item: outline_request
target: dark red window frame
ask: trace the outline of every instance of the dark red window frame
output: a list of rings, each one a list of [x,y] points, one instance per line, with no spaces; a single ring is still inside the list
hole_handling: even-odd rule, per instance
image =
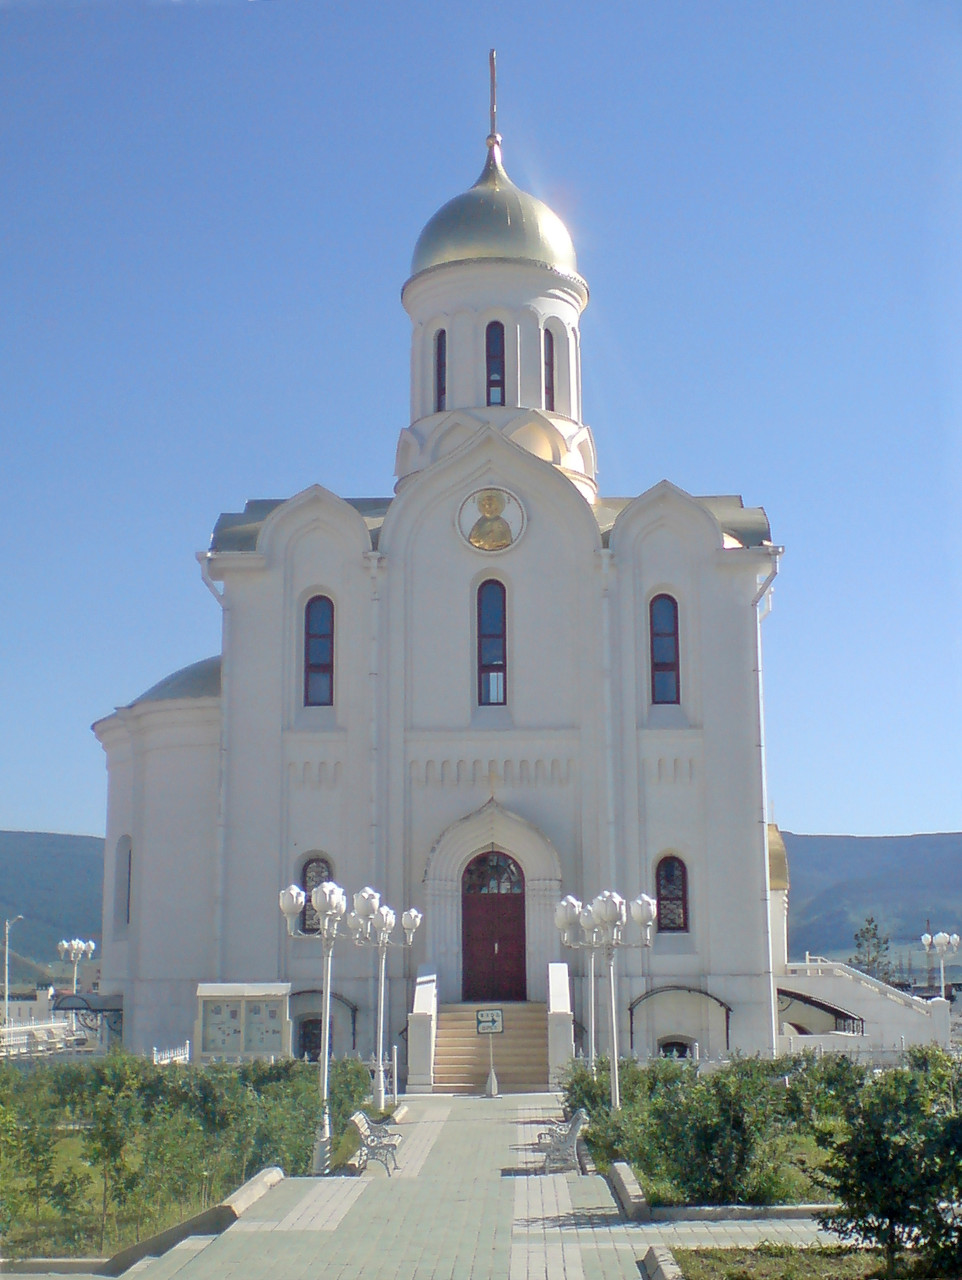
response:
[[[492,321],[487,325],[485,339],[486,353],[486,405],[504,406],[506,402],[505,383],[505,327],[500,321]]]
[[[441,412],[446,410],[446,329],[440,329],[435,333],[435,412]]]
[[[546,411],[553,412],[555,408],[555,369],[554,336],[550,329],[545,328],[544,333],[544,406]]]
[[[488,579],[479,586],[477,594],[477,668],[478,678],[477,697],[479,706],[507,705],[506,620],[506,591],[503,583],[495,579]]]
[[[651,687],[651,700],[653,704],[680,704],[680,671],[679,614],[677,601],[671,595],[659,594],[651,600],[649,609]]]
[[[656,871],[657,927],[659,932],[687,932],[689,926],[687,869],[683,860],[675,855],[667,855],[659,861]]]
[[[334,701],[334,604],[328,596],[315,596],[308,601],[305,610],[304,639],[304,706],[332,706]]]

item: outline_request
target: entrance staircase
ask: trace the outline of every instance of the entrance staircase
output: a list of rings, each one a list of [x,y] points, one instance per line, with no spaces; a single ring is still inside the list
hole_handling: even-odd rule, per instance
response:
[[[438,1015],[434,1068],[434,1092],[445,1094],[484,1094],[489,1070],[489,1039],[493,1042],[495,1072],[501,1093],[546,1092],[548,1087],[548,1035],[547,1008],[546,1004],[486,1002],[441,1006]],[[491,1036],[476,1034],[476,1010],[493,1007],[502,1008],[504,1032]]]

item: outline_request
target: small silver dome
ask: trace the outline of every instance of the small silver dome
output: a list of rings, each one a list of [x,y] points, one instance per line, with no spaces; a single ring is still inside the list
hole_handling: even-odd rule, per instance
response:
[[[488,139],[488,156],[483,172],[472,188],[446,203],[429,221],[421,232],[414,251],[411,272],[413,276],[429,268],[446,263],[492,258],[525,260],[545,264],[567,275],[577,275],[577,260],[572,240],[561,219],[541,201],[515,186],[503,169],[499,135],[493,133]]]

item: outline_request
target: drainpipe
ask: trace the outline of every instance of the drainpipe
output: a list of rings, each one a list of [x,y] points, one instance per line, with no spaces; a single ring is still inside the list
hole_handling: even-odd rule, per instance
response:
[[[771,570],[757,591],[751,602],[753,608],[757,607],[760,601],[767,596],[770,588],[777,574],[779,557],[784,553],[784,547],[771,545],[765,547],[771,559]],[[761,616],[763,618],[771,611],[770,597],[766,601],[766,606]]]
[[[222,611],[222,645],[220,683],[220,733],[218,763],[218,805],[214,873],[214,898],[212,918],[212,936],[214,981],[223,981],[223,923],[225,888],[226,841],[229,722],[228,680],[231,610],[226,598],[226,588],[218,589],[210,575],[210,552],[199,552],[197,556],[204,584],[217,601]]]

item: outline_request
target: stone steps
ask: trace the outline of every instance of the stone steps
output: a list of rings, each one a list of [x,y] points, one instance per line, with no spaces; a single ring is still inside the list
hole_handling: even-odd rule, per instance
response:
[[[500,1091],[504,1093],[545,1092],[548,1084],[547,1031],[547,1009],[545,1004],[492,1002],[443,1006],[439,1009],[434,1068],[435,1092],[473,1094],[484,1092],[489,1070],[489,1037],[493,1042],[495,1069]],[[503,1011],[504,1032],[491,1037],[476,1034],[476,1010],[493,1007]]]

